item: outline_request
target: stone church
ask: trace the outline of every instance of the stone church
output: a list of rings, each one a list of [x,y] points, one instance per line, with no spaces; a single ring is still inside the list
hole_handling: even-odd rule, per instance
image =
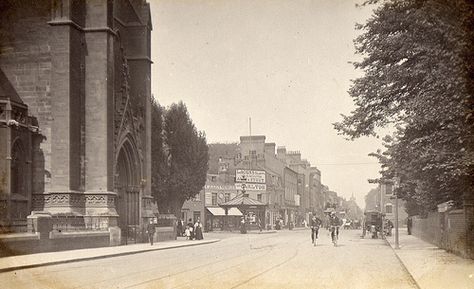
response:
[[[144,0],[45,0],[27,1],[5,0],[0,5],[0,229],[4,233],[36,231],[34,220],[38,217],[46,217],[54,232],[104,232],[112,245],[123,243],[128,238],[135,238],[156,211],[151,195],[150,172],[151,120],[150,116],[151,86],[150,32],[152,28],[149,4]]]

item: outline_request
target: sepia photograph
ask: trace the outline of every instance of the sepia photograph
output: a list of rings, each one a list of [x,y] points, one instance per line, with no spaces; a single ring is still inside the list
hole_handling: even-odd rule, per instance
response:
[[[474,289],[474,2],[467,0],[0,0],[0,289],[138,288],[161,289]]]

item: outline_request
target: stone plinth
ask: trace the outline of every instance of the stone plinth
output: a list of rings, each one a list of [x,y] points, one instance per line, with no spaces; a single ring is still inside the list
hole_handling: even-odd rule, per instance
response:
[[[52,216],[48,212],[40,211],[33,211],[27,218],[27,224],[28,232],[30,233],[34,233],[39,234],[40,239],[45,239],[49,238],[49,234],[52,230]]]

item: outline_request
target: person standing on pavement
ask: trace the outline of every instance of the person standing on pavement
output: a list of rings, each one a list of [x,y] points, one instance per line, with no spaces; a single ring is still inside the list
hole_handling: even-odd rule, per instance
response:
[[[189,218],[187,226],[188,226],[190,234],[189,239],[192,240],[194,239],[195,235],[194,229],[194,225],[191,218]]]
[[[203,238],[202,227],[202,223],[200,222],[200,218],[198,217],[196,222],[194,226],[195,238],[197,240],[202,240]]]
[[[177,236],[180,237],[183,235],[183,223],[181,219],[178,219],[177,224]]]
[[[153,245],[154,233],[155,235],[156,230],[155,225],[152,218],[151,220],[150,218],[149,224],[147,226],[147,232],[150,244]]]
[[[247,233],[246,226],[245,218],[243,217],[242,216],[240,223],[240,230],[241,234],[245,234]]]
[[[262,232],[262,226],[260,218],[257,219],[257,224],[260,232]]]

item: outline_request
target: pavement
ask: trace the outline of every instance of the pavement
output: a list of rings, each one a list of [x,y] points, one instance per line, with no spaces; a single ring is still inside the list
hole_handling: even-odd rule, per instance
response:
[[[454,288],[459,289],[474,289],[474,260],[470,259],[465,259],[439,248],[412,235],[408,235],[406,229],[400,229],[399,238],[400,249],[395,249],[395,236],[387,237],[388,242],[401,262],[415,281],[420,289]]]
[[[6,257],[0,258],[0,272],[6,272],[37,267],[66,263],[98,259],[104,258],[121,256],[141,253],[153,251],[177,248],[215,243],[221,240],[219,239],[189,240],[185,240],[181,240],[167,241],[154,243],[154,246],[147,243],[134,244],[122,246],[105,247],[84,249],[73,250],[32,254]]]
[[[277,231],[275,230],[261,230],[263,231],[255,230],[248,230],[246,234],[268,234],[277,233]],[[235,230],[233,231],[213,231],[209,233],[216,234],[241,234],[239,230]]]

